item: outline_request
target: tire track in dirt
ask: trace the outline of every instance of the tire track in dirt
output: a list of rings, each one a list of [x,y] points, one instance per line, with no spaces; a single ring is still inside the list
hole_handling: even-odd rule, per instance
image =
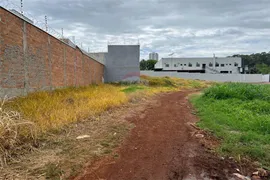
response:
[[[112,180],[153,180],[206,179],[232,179],[231,175],[237,167],[233,164],[221,159],[206,150],[208,149],[201,143],[199,139],[194,136],[195,129],[188,123],[195,123],[198,119],[192,112],[192,108],[186,96],[195,91],[179,91],[181,92],[168,93],[156,96],[155,103],[151,103],[146,106],[145,110],[125,119],[135,124],[135,128],[133,128],[130,134],[116,152],[119,154],[119,158],[108,157],[96,162],[86,169],[84,173],[76,178],[76,180],[89,180],[93,179]]]

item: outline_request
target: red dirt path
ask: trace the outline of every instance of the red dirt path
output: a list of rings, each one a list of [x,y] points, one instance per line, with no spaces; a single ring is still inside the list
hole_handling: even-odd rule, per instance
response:
[[[133,128],[130,134],[117,151],[119,158],[108,157],[96,162],[86,169],[84,173],[75,179],[80,180],[102,179],[103,180],[173,180],[186,179],[190,180],[195,179],[232,179],[232,173],[236,172],[235,168],[239,168],[230,160],[223,160],[209,151],[204,144],[209,144],[209,137],[199,138],[195,135],[198,130],[189,124],[198,121],[197,117],[193,115],[191,106],[187,99],[187,95],[192,91],[183,91],[181,92],[167,93],[156,97],[155,104],[151,103],[145,109],[142,114],[138,114],[131,117],[125,118],[129,121],[135,124],[135,128]],[[216,142],[210,140],[210,144]]]

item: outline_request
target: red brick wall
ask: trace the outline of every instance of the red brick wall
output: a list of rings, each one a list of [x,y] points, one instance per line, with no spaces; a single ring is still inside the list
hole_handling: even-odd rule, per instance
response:
[[[94,60],[82,52],[80,49],[71,47],[40,29],[26,22],[4,9],[0,7],[0,88],[12,95],[19,95],[26,94],[31,91],[52,89],[61,87],[74,86],[85,86],[94,83],[101,83],[104,71],[104,65]]]

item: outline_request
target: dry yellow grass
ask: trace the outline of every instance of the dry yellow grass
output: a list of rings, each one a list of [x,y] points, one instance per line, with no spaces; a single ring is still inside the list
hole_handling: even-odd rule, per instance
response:
[[[176,78],[170,78],[166,77],[162,78],[158,78],[143,76],[141,76],[142,82],[141,84],[122,85],[121,83],[116,85],[104,84],[78,88],[68,88],[56,90],[52,92],[38,92],[30,94],[25,97],[20,97],[11,101],[4,106],[5,109],[18,112],[26,119],[32,122],[37,126],[38,132],[45,132],[52,129],[59,129],[65,125],[90,116],[94,116],[108,109],[109,108],[118,106],[129,101],[134,94],[140,94],[136,96],[149,96],[157,93],[171,91],[179,90],[179,88],[197,88],[206,86],[207,85],[203,82],[192,80],[187,80]],[[140,93],[133,93],[139,90]]]
[[[111,107],[119,106],[119,105],[128,101],[128,99],[124,92],[120,92],[121,88],[116,86],[110,85],[96,85],[92,86],[78,88],[69,88],[58,90],[53,91],[55,92],[37,92],[24,97],[17,98],[7,104],[5,108],[14,110],[20,112],[24,118],[36,124],[38,128],[39,132],[44,132],[51,129],[57,129],[62,127],[62,126],[75,121],[95,115],[102,112]]]

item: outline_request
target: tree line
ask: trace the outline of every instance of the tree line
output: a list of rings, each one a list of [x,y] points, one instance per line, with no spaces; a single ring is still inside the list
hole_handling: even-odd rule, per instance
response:
[[[236,54],[231,57],[241,57],[243,62],[244,67],[245,66],[248,66],[248,73],[255,74],[259,73],[260,74],[270,74],[270,52],[266,53],[267,52],[260,52],[262,53],[257,53],[248,55]]]
[[[150,60],[152,59],[148,60],[144,60],[144,59],[140,61],[140,70],[154,70],[154,67],[157,62],[157,60]]]

